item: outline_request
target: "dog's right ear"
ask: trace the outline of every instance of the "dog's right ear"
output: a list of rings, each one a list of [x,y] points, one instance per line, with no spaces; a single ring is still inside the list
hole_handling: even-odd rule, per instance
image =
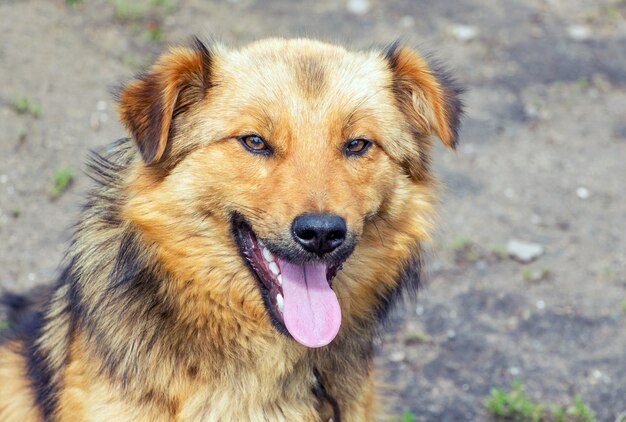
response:
[[[200,101],[210,87],[210,79],[212,55],[209,49],[196,37],[192,48],[173,48],[161,56],[148,72],[140,76],[123,87],[119,94],[119,118],[132,135],[145,162],[149,165],[159,163],[163,158],[168,142],[172,135],[170,130],[173,118],[195,102]]]

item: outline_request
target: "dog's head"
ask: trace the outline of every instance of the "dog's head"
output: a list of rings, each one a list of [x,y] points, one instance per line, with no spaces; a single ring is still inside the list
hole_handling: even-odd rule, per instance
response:
[[[327,345],[337,334],[342,320],[367,316],[397,287],[399,275],[414,249],[416,241],[426,236],[431,202],[428,157],[431,137],[436,136],[448,147],[455,148],[461,107],[457,89],[448,77],[430,66],[413,50],[395,45],[384,51],[350,52],[343,48],[309,40],[269,39],[233,51],[217,45],[210,50],[197,40],[194,47],[173,49],[161,57],[150,71],[125,86],[120,93],[120,116],[136,143],[142,158],[134,173],[126,214],[158,247],[162,263],[179,281],[171,289],[198,307],[204,296],[268,328],[268,320],[307,347]]]

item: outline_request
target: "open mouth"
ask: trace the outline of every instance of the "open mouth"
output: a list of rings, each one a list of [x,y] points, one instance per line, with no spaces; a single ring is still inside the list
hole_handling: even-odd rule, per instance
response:
[[[233,230],[242,256],[257,277],[265,305],[275,326],[280,332],[288,333],[302,345],[313,348],[327,345],[336,337],[341,324],[341,311],[337,297],[332,288],[332,280],[341,267],[345,258],[332,262],[318,261],[296,262],[272,253],[266,244],[256,236],[250,225],[240,218],[235,218],[233,222]]]

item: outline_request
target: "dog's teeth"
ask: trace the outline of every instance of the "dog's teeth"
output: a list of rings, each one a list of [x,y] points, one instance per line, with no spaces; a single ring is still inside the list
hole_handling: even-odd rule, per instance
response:
[[[282,295],[283,294],[278,293],[276,297],[277,306],[281,313],[282,312],[284,311],[284,299]]]
[[[274,262],[271,262],[269,265],[269,268],[272,273],[276,276],[277,276],[281,273],[280,272],[278,265]]]
[[[262,254],[265,260],[269,262],[270,262],[274,261],[274,257],[272,253],[265,247],[263,247],[262,250]]]
[[[277,280],[280,286],[281,285],[282,287],[283,282],[283,278],[281,274],[278,274],[277,276]]]

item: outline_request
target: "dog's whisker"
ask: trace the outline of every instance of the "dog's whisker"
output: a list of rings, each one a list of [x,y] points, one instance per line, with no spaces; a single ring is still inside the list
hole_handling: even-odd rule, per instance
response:
[[[376,225],[376,221],[372,221],[372,223],[374,226],[378,234],[380,241],[384,248],[386,246],[377,224]]]

